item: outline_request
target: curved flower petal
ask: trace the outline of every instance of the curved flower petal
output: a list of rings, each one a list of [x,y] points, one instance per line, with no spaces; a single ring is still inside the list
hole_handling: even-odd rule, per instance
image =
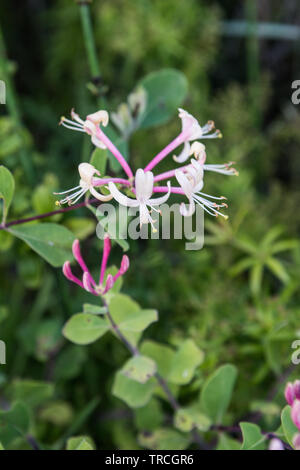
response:
[[[184,173],[180,170],[175,170],[175,176],[177,180],[187,197],[190,199],[193,193],[193,186]]]
[[[139,201],[136,199],[132,199],[126,196],[119,191],[116,186],[113,182],[109,182],[109,189],[113,198],[117,201],[122,205],[130,207],[135,207],[139,206]]]
[[[107,148],[105,144],[95,135],[94,134],[91,136],[91,140],[93,144],[97,147],[102,149],[106,149]]]
[[[182,132],[187,133],[187,139],[191,141],[202,137],[203,133],[202,128],[199,123],[197,119],[192,115],[183,109],[179,107],[179,117],[181,118],[182,122]]]
[[[114,198],[113,197],[111,194],[107,195],[100,194],[98,191],[97,192],[93,186],[90,186],[89,189],[91,194],[97,199],[103,202],[104,202],[108,201]]]
[[[193,199],[189,199],[189,205],[184,204],[186,203],[181,203],[180,208],[180,212],[184,217],[188,217],[193,215],[195,211],[195,201],[194,203]]]

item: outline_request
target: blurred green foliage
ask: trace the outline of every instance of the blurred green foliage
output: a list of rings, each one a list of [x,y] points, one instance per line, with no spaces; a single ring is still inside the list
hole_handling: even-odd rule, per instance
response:
[[[15,180],[15,194],[7,221],[55,210],[52,192],[75,185],[78,163],[89,160],[92,150],[88,139],[57,127],[59,117],[74,106],[82,114],[95,111],[104,92],[109,111],[115,111],[147,73],[170,67],[182,71],[190,84],[185,107],[203,122],[213,118],[225,139],[207,144],[209,163],[234,160],[240,173],[238,178],[207,175],[206,182],[212,192],[226,195],[230,201],[228,221],[206,219],[206,241],[202,251],[186,252],[182,240],[155,240],[130,242],[131,267],[125,279],[124,291],[147,309],[158,309],[160,321],[148,327],[141,352],[154,359],[178,354],[187,337],[204,356],[191,369],[191,381],[178,387],[178,381],[172,384],[183,407],[175,419],[176,430],[168,426],[171,410],[166,401],[148,386],[149,400],[143,407],[131,410],[124,403],[127,379],[120,371],[130,356],[111,334],[88,346],[71,345],[62,335],[62,328],[73,314],[82,312],[82,305],[92,302],[87,293],[70,285],[60,272],[47,264],[30,249],[29,235],[38,231],[36,223],[20,225],[18,239],[0,230],[0,339],[7,343],[7,365],[0,365],[0,418],[6,430],[2,443],[5,448],[30,448],[30,440],[25,441],[22,435],[32,433],[45,448],[89,449],[184,448],[189,445],[189,420],[192,413],[199,429],[206,431],[208,418],[189,406],[192,400],[203,400],[212,380],[218,381],[222,364],[231,363],[231,376],[225,378],[233,385],[237,368],[238,376],[229,408],[230,396],[218,401],[224,424],[232,425],[263,409],[260,426],[274,432],[280,424],[280,409],[283,405],[282,388],[275,385],[290,365],[293,341],[299,337],[299,301],[300,249],[297,241],[300,225],[299,157],[299,110],[290,103],[290,84],[295,76],[275,77],[269,67],[261,67],[259,81],[254,84],[246,74],[247,47],[243,39],[224,39],[221,34],[220,18],[241,14],[230,2],[190,0],[187,9],[186,2],[170,0],[102,0],[92,2],[92,17],[101,72],[100,87],[96,86],[90,74],[83,41],[78,6],[71,0],[35,3],[24,2],[16,16],[10,2],[3,2],[0,7],[8,60],[1,54],[0,77],[8,73],[15,85],[21,119],[1,106],[0,129],[0,163],[11,170]],[[143,129],[135,133],[129,145],[130,161],[135,168],[142,166],[176,134],[179,124],[176,118],[159,128]],[[91,266],[99,266],[99,240],[93,236],[95,222],[86,208],[63,215],[57,215],[42,221],[42,231],[47,232],[47,223],[59,223],[85,241],[84,250]],[[243,423],[243,448],[255,447],[261,436],[258,426]],[[35,171],[34,184],[28,184],[20,156],[24,150]],[[218,448],[231,448],[241,444],[220,432]],[[59,247],[58,258],[51,263],[58,266],[66,248]],[[285,59],[292,62],[294,52],[291,46]],[[273,17],[280,21],[282,11],[273,9]],[[115,260],[120,254],[121,248],[115,244]],[[208,441],[214,440],[216,433],[207,432]],[[162,171],[169,169],[167,161],[160,165]],[[17,422],[21,435],[10,425]],[[44,250],[43,255],[49,262],[49,253]],[[277,408],[270,407],[270,396]]]

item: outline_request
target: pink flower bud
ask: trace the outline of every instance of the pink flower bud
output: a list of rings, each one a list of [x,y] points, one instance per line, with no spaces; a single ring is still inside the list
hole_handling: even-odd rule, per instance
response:
[[[290,381],[286,386],[284,394],[285,394],[285,398],[287,402],[290,406],[292,406],[295,398],[294,387],[292,383]]]
[[[85,262],[82,257],[80,247],[80,243],[78,239],[77,239],[73,242],[72,249],[73,255],[76,260],[84,272],[89,272],[89,271]]]
[[[113,277],[110,273],[107,277],[106,283],[105,285],[105,289],[103,293],[105,294],[106,293],[112,288],[115,282]]]
[[[300,401],[298,400],[294,400],[292,407],[291,416],[292,420],[297,428],[300,430]]]
[[[72,273],[71,269],[70,262],[66,261],[63,266],[63,270],[62,270],[65,277],[69,280],[75,283],[81,287],[83,287],[83,283]]]
[[[120,273],[123,275],[128,269],[130,265],[130,263],[129,259],[127,255],[124,255],[122,259],[120,269]]]
[[[300,380],[296,380],[293,385],[295,398],[298,400],[300,400]]]
[[[97,293],[92,286],[93,283],[94,285],[94,282],[91,276],[88,272],[84,272],[82,280],[83,282],[84,289],[89,292],[95,295],[99,295]]]

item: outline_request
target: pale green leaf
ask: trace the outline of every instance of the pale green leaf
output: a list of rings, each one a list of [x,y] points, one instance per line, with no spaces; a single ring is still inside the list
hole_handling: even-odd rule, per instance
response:
[[[139,436],[139,441],[142,446],[149,449],[158,450],[183,450],[187,448],[190,442],[190,440],[188,436],[177,431],[172,429],[166,428],[162,428],[150,433],[141,433]]]
[[[5,223],[8,212],[10,205],[12,201],[15,189],[15,183],[14,178],[11,172],[5,167],[1,165],[0,168],[0,197],[3,201],[3,217],[2,219]]]
[[[54,393],[54,384],[30,379],[17,379],[10,385],[10,391],[11,395],[14,400],[19,401],[25,404],[29,407],[33,408],[41,404],[45,401],[50,399]]]
[[[154,390],[156,386],[156,382],[154,378],[150,379],[145,383],[140,383],[136,381],[132,380],[127,377],[120,371],[115,375],[112,391],[113,395],[124,401],[129,407],[133,408],[137,408],[145,406],[150,400],[152,396]]]
[[[243,442],[241,450],[264,450],[265,446],[266,437],[262,435],[260,428],[256,424],[244,422],[240,422],[240,426],[242,433],[243,438]]]
[[[264,269],[262,264],[260,263],[256,263],[251,270],[250,275],[250,286],[251,290],[254,295],[258,295],[261,289],[262,281],[263,269]]]
[[[227,409],[230,403],[231,398],[237,375],[236,367],[230,364],[226,364],[218,368],[206,381],[202,389],[200,397],[200,403],[203,410],[212,420],[214,424],[220,424]]]
[[[192,379],[194,375],[195,369],[202,363],[204,358],[204,354],[195,344],[193,340],[188,339],[182,343],[178,350],[173,357],[170,370],[168,377],[168,380],[173,383],[181,385],[189,383]]]
[[[95,220],[90,218],[84,217],[71,217],[73,218],[68,218],[65,223],[65,225],[73,234],[77,239],[82,240],[86,239],[89,236],[95,233],[96,228],[96,224]]]
[[[197,428],[200,432],[207,432],[211,425],[211,420],[205,415],[198,410],[196,406],[190,406],[192,407],[181,408],[175,413],[174,422],[175,427],[184,432],[190,432],[193,428]]]
[[[75,344],[86,345],[94,342],[105,334],[109,330],[109,326],[106,321],[106,320],[98,316],[91,314],[80,313],[75,315],[71,317],[65,325],[63,329],[63,335]]]
[[[293,439],[296,434],[300,432],[293,422],[291,416],[291,408],[288,404],[282,411],[281,416],[282,430],[283,428],[284,435],[290,445],[293,446]]]
[[[168,121],[182,104],[186,96],[188,87],[186,77],[180,72],[173,69],[164,69],[157,72],[152,72],[139,82],[138,86],[140,86],[144,88],[147,94],[147,103],[145,111],[140,121],[140,127],[144,128],[156,125],[160,125]]]
[[[84,451],[89,450],[94,450],[94,445],[92,439],[88,436],[80,436],[76,437],[73,437],[68,439],[67,444],[67,450],[73,450],[71,451],[78,450]]]
[[[275,276],[279,279],[284,283],[288,282],[290,278],[283,265],[276,259],[272,257],[271,257],[266,260],[266,264]]]
[[[141,383],[145,383],[156,373],[157,369],[155,362],[151,359],[145,356],[136,356],[127,361],[121,370],[122,374],[131,379]]]
[[[88,305],[87,303],[83,305],[83,313],[97,315],[103,315],[107,313],[107,308],[99,305],[89,304]]]
[[[7,411],[0,410],[0,440],[5,448],[13,441],[17,438],[22,437],[29,431],[30,420],[28,408],[21,402],[18,402],[13,405],[11,409]]]

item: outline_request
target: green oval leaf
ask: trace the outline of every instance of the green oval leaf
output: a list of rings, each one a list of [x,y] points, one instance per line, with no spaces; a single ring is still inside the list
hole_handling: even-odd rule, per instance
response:
[[[130,379],[123,374],[121,370],[116,374],[115,378],[112,391],[113,395],[119,398],[132,408],[137,408],[145,406],[149,402],[151,398],[156,385],[155,379],[151,379],[144,383],[143,384]]]
[[[195,370],[202,362],[204,358],[204,354],[195,344],[193,340],[189,339],[182,343],[178,350],[174,355],[172,360],[171,367],[168,377],[168,380],[173,383],[181,385],[189,383],[192,379],[194,375]]]
[[[237,369],[232,365],[228,364],[220,367],[208,378],[203,387],[200,397],[200,404],[205,413],[212,419],[213,423],[218,424],[222,422],[222,419],[229,405],[237,375]]]
[[[294,436],[300,431],[298,429],[293,422],[291,416],[291,408],[288,404],[282,411],[281,416],[282,428],[285,436],[288,442],[292,447],[293,445],[293,440]]]
[[[243,438],[243,443],[241,449],[242,450],[261,450],[265,449],[264,441],[265,442],[266,441],[266,437],[262,435],[260,428],[256,424],[244,422],[239,424],[242,432]]]

